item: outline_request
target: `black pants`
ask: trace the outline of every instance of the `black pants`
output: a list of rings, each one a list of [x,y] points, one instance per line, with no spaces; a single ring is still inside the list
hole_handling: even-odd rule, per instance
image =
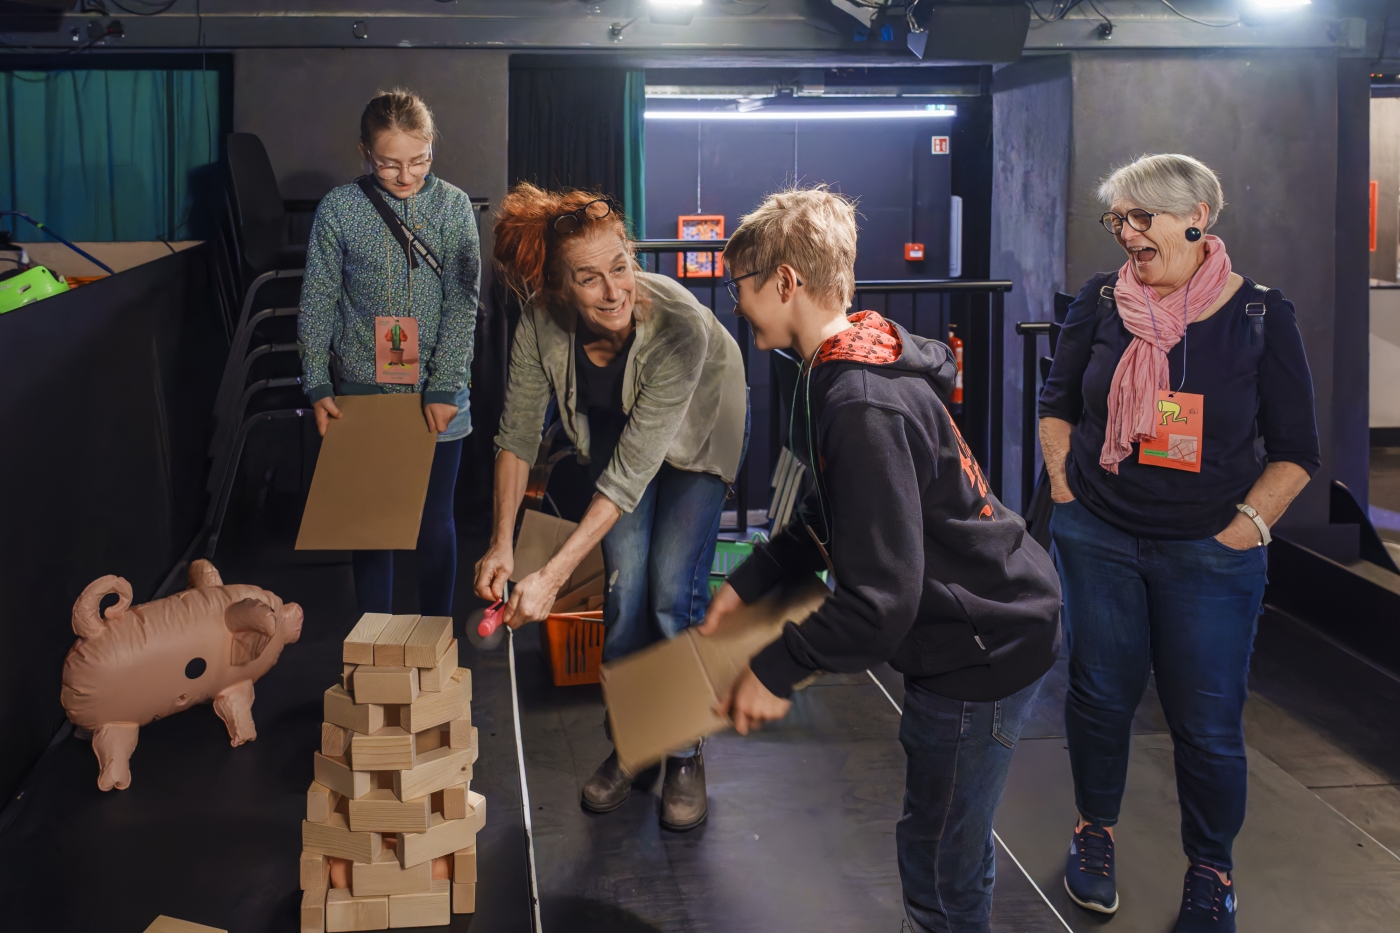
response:
[[[457,564],[457,546],[454,515],[454,494],[464,439],[437,443],[431,471],[416,550],[419,573],[419,612],[424,615],[451,616],[452,612]],[[353,574],[359,612],[392,613],[394,552],[386,550],[375,551],[354,551],[353,556]]]

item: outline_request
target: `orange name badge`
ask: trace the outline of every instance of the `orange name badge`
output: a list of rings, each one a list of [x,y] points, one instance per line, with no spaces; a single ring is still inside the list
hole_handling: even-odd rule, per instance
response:
[[[1139,463],[1199,473],[1201,469],[1203,422],[1203,396],[1198,394],[1158,390],[1156,406],[1157,416],[1156,426],[1157,436],[1155,440],[1145,440],[1140,444]]]
[[[408,317],[376,316],[375,321],[376,384],[418,385],[420,376],[419,357],[418,324],[416,319]]]

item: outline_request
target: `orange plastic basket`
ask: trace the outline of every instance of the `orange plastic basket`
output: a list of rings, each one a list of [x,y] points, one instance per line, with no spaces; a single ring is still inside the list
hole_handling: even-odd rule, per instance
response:
[[[545,620],[543,629],[554,685],[561,686],[599,683],[605,630],[601,611],[552,614]]]

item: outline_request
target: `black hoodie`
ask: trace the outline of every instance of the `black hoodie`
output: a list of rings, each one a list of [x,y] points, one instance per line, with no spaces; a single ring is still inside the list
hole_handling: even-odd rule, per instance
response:
[[[815,454],[820,477],[790,523],[731,574],[729,582],[747,604],[780,584],[791,583],[827,567],[826,550],[837,582],[834,595],[801,625],[787,624],[782,637],[755,656],[750,667],[769,690],[783,698],[814,671],[856,672],[884,662],[936,694],[967,701],[991,701],[1013,694],[1041,677],[1054,662],[1060,603],[1059,579],[1047,554],[1027,533],[1023,520],[996,499],[943,404],[957,371],[949,348],[866,312],[850,317],[855,326],[823,344],[810,371],[799,380],[794,405],[792,451],[810,469]]]

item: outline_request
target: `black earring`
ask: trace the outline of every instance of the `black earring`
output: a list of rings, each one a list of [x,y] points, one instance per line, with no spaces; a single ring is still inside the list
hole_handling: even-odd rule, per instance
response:
[[[1194,226],[1186,228],[1185,235],[1186,240],[1193,242],[1199,241],[1203,235],[1201,230]]]

